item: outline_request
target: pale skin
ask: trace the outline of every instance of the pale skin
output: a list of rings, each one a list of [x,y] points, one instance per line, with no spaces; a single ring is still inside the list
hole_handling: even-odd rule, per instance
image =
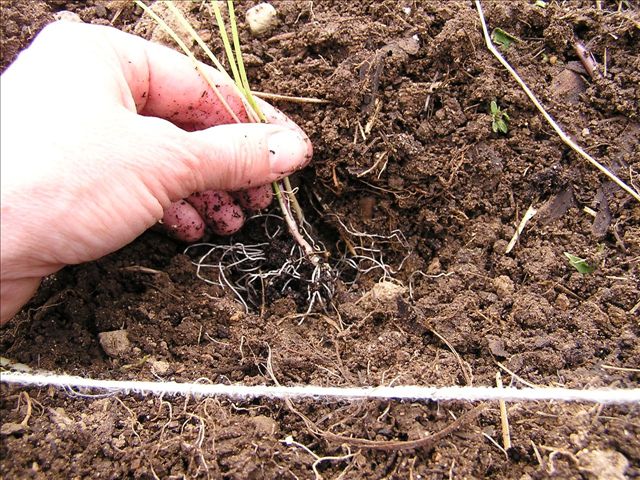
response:
[[[236,124],[187,57],[172,50],[107,27],[58,22],[45,28],[33,43],[1,77],[1,230],[0,252],[1,324],[9,321],[32,296],[43,278],[68,265],[95,260],[128,244],[159,221],[170,234],[184,241],[197,241],[204,232],[204,226],[221,235],[233,233],[242,226],[246,210],[259,210],[271,202],[269,183],[305,166],[313,155],[310,141],[298,126],[280,112],[265,103],[260,103],[271,124]],[[248,119],[236,91],[218,71],[205,67],[240,120]]]

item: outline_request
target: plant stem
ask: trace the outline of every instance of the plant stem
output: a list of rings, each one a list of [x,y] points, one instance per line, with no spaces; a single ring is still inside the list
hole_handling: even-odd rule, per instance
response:
[[[232,35],[235,51],[235,56],[245,94],[245,96],[253,109],[257,114],[261,122],[266,122],[266,118],[258,106],[253,97],[248,81],[241,51],[238,31],[234,8],[232,0],[227,0]]]
[[[222,40],[229,64],[232,71],[233,77],[236,84],[241,90],[246,97],[246,92],[236,63],[236,59],[230,44],[224,20],[222,17],[219,6],[216,0],[211,0],[211,4],[213,9],[218,26],[220,36]]]
[[[252,91],[252,95],[265,99],[278,101],[282,101],[296,103],[327,104],[331,102],[328,100],[310,97],[302,97],[283,95],[265,92]]]
[[[232,85],[239,97],[244,100],[245,96],[244,91],[240,89],[234,81],[228,74],[224,67],[195,30],[184,16],[181,11],[177,8],[172,0],[167,0],[166,4],[171,11],[184,28],[185,28],[197,44],[202,48],[206,55],[218,70],[225,76],[228,81],[229,85]],[[250,118],[253,122],[257,121],[257,118],[252,112],[251,106],[245,105],[245,110]],[[218,95],[218,98],[222,101],[226,109],[228,105],[225,99]],[[241,120],[234,118],[237,124]]]
[[[179,9],[177,8],[172,0],[167,0],[166,4],[170,10],[192,37],[204,51],[207,56],[213,63],[217,69],[231,80],[221,63],[187,20]]]
[[[298,221],[301,225],[304,221],[304,216],[301,208],[298,202],[292,187],[289,177],[285,177],[283,180],[284,185],[286,189],[286,194],[290,201],[296,214]]]
[[[283,194],[283,190],[278,182],[274,182],[273,187],[281,209],[283,213],[290,232],[298,244],[299,244],[314,266],[320,264],[320,258],[318,254],[302,235],[300,232],[291,212],[288,204],[286,202],[290,199]]]
[[[199,74],[203,77],[225,109],[237,123],[241,123],[235,112],[230,107],[224,98],[220,93],[214,82],[212,81],[200,62],[195,57],[188,47],[166,22],[141,1],[139,0],[135,0],[135,3],[143,9],[158,25],[165,30],[180,47],[192,62]]]

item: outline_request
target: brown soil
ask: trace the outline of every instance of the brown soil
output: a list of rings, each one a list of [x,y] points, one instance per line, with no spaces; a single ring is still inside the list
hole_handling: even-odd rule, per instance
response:
[[[277,28],[261,40],[242,35],[255,90],[328,99],[329,105],[278,104],[308,132],[316,148],[313,165],[297,175],[301,201],[316,236],[330,251],[334,270],[341,273],[330,308],[300,320],[306,304],[297,287],[270,289],[263,304],[247,314],[233,294],[200,281],[182,244],[150,231],[124,249],[97,262],[67,268],[44,282],[35,299],[0,334],[0,354],[35,368],[99,378],[223,382],[273,384],[265,369],[270,349],[275,377],[284,385],[494,385],[499,362],[529,383],[577,388],[638,388],[640,348],[639,299],[640,207],[566,147],[484,46],[478,15],[471,2],[438,1],[274,2],[280,16]],[[474,406],[463,402],[359,402],[296,401],[293,408],[281,401],[141,397],[134,394],[91,398],[53,389],[2,387],[0,405],[3,421],[0,472],[4,478],[314,478],[314,457],[302,448],[283,443],[289,435],[321,457],[353,456],[316,465],[323,478],[610,478],[640,478],[640,407],[558,403],[508,404],[513,447],[506,454],[488,439],[501,443],[499,405],[491,405],[445,438],[420,448],[400,449],[385,442],[414,440],[439,431]],[[484,3],[490,28],[500,27],[518,38],[505,55],[569,134],[628,182],[638,183],[640,168],[640,19],[630,2],[609,1],[551,2],[546,9],[523,1]],[[100,23],[151,37],[153,29],[133,6],[119,2],[2,2],[2,69],[58,11],[73,10],[86,22]],[[400,289],[380,293],[383,272],[362,259],[360,275],[339,266],[349,244],[360,253],[374,240],[350,234],[355,231],[388,237],[398,230],[403,236],[374,241]],[[608,74],[592,79],[582,68],[573,48],[574,38],[588,46]],[[219,52],[209,13],[197,4],[187,13]],[[540,209],[510,255],[503,252],[528,206]],[[489,105],[493,99],[511,116],[507,135],[492,132]],[[130,345],[123,351],[111,350],[98,334],[125,329]],[[256,219],[234,241],[252,242],[264,235],[264,220]],[[563,252],[585,257],[596,270],[587,276],[571,268]],[[273,242],[272,264],[285,260],[292,243],[285,234]],[[387,450],[374,449],[343,437],[375,440]],[[27,397],[34,408],[26,426],[15,426],[25,418]],[[252,1],[238,4],[240,21]],[[598,212],[595,219],[582,210],[586,206]]]

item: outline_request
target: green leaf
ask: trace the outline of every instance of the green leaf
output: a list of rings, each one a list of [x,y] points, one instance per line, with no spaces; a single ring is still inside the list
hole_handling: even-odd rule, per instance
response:
[[[493,41],[499,45],[504,47],[505,49],[509,47],[513,42],[519,40],[514,36],[500,28],[495,28],[492,32],[491,37]]]
[[[576,269],[579,273],[584,274],[588,274],[592,273],[595,269],[595,267],[589,265],[586,260],[564,251],[564,255],[568,258],[570,265]]]
[[[499,112],[496,101],[491,101],[490,107],[491,113],[495,117],[498,113]]]
[[[497,133],[498,131],[498,125],[497,121],[494,120],[492,123],[492,129],[494,133]]]
[[[508,127],[506,123],[503,119],[498,119],[496,123],[499,131],[505,134],[508,132]]]

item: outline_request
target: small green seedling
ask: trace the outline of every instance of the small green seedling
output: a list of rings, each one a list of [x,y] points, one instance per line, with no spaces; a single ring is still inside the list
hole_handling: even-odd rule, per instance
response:
[[[585,259],[576,256],[568,252],[564,252],[564,254],[568,259],[571,266],[576,269],[579,273],[584,274],[588,274],[592,273],[596,268],[590,265],[589,265]]]
[[[511,34],[500,28],[496,28],[491,32],[491,37],[494,43],[506,49],[514,42],[519,40],[518,38]]]
[[[534,6],[541,8],[547,8],[548,4],[545,0],[536,0]]]
[[[499,132],[505,134],[508,132],[508,123],[510,120],[510,118],[506,111],[501,110],[497,105],[496,101],[491,101],[490,107],[491,111],[492,121],[492,128],[493,132],[497,133]]]

